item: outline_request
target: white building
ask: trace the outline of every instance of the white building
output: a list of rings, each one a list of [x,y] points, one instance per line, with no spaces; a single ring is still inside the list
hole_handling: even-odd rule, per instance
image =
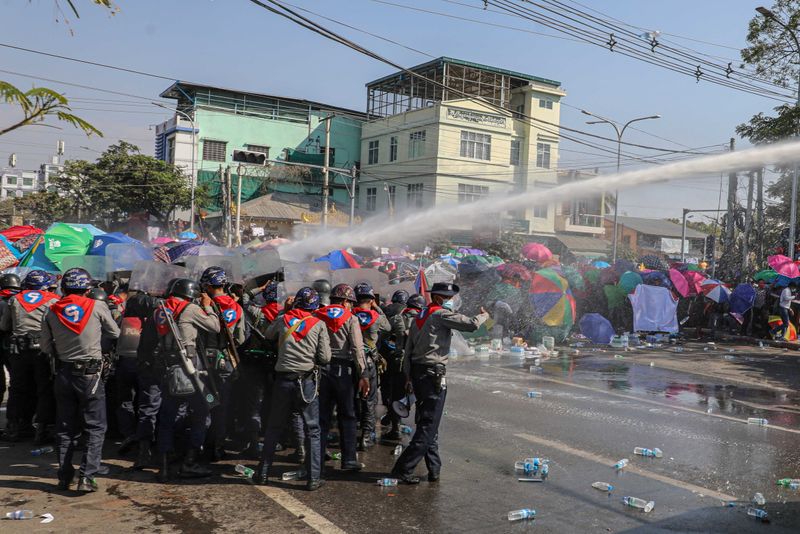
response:
[[[58,174],[63,168],[58,156],[53,156],[51,162],[42,164],[38,170],[28,171],[10,168],[6,168],[0,171],[0,199],[20,198],[34,192],[46,190],[49,187],[52,177]]]

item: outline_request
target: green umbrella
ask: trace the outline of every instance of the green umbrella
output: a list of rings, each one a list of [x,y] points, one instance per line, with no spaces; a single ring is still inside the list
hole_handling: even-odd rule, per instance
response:
[[[706,271],[704,269],[697,264],[693,263],[688,263],[690,264],[686,264],[686,269],[690,271],[702,272]]]
[[[764,281],[770,283],[776,279],[778,275],[778,273],[771,269],[765,269],[755,274],[753,278],[756,281]]]
[[[47,229],[44,235],[45,255],[50,261],[60,268],[62,260],[68,256],[74,256],[85,255],[88,251],[93,241],[93,236],[87,229],[63,223],[55,223]]]

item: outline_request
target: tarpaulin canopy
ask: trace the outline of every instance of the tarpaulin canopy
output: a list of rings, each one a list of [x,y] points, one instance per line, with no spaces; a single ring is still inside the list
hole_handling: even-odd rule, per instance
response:
[[[674,333],[678,331],[677,313],[677,301],[673,296],[670,290],[664,287],[641,284],[637,287],[633,294],[628,296],[633,309],[633,315],[634,331],[655,332],[665,332]]]
[[[315,262],[321,262],[325,261],[330,263],[331,270],[346,269],[355,269],[360,268],[360,258],[351,254],[344,249],[340,249],[329,252],[327,255],[314,259]]]
[[[0,231],[0,235],[6,237],[9,241],[14,242],[29,235],[43,234],[43,230],[29,225],[22,226],[12,226],[4,230]]]
[[[552,252],[543,244],[533,242],[522,245],[521,254],[528,259],[539,262],[553,258],[552,257]]]
[[[768,264],[780,275],[786,276],[788,278],[795,278],[800,277],[800,270],[796,264],[788,257],[783,255],[775,255],[768,258]]]
[[[550,269],[543,269],[534,273],[531,281],[530,298],[534,308],[535,315],[540,318],[545,325],[552,326],[573,325],[575,320],[575,302],[572,293],[566,280]]]
[[[44,235],[45,256],[60,269],[62,258],[69,256],[85,255],[88,251],[94,238],[88,227],[92,225],[75,225],[63,223],[55,223],[48,228]]]
[[[102,256],[106,255],[106,247],[111,244],[121,244],[140,243],[139,241],[119,232],[112,232],[112,233],[95,236],[89,250],[88,255],[95,256]]]
[[[599,314],[595,313],[589,313],[582,316],[579,323],[582,336],[583,335],[589,339],[594,343],[603,344],[608,344],[615,333],[612,325],[606,318]]]

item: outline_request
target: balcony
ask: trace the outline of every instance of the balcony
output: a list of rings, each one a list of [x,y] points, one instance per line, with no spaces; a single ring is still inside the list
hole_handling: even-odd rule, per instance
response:
[[[555,224],[555,230],[559,232],[567,232],[592,235],[601,236],[605,234],[602,215],[586,214],[562,214],[556,215]]]

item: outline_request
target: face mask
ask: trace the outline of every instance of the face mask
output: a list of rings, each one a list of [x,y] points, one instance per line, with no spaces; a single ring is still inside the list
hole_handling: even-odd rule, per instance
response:
[[[454,304],[453,300],[449,300],[442,303],[441,307],[447,310],[453,311],[454,309]]]

